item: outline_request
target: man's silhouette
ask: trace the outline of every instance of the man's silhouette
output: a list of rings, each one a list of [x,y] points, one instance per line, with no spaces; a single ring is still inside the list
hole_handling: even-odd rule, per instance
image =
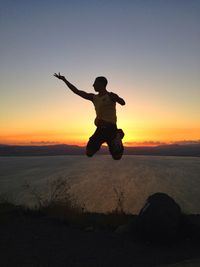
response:
[[[125,101],[116,94],[111,92],[108,92],[106,88],[107,84],[107,79],[104,77],[97,77],[93,85],[94,89],[99,94],[88,93],[84,91],[78,89],[68,81],[66,80],[65,76],[61,76],[60,73],[56,74],[55,72],[54,76],[64,81],[67,86],[76,94],[85,99],[93,102],[96,111],[96,115],[95,124],[97,126],[96,130],[93,135],[89,139],[86,149],[86,155],[90,157],[94,155],[100,148],[103,143],[106,142],[108,146],[113,159],[118,160],[122,157],[124,149],[121,139],[125,136],[122,130],[117,128],[116,121],[117,123],[116,110],[116,103],[119,103],[121,105],[125,105]]]

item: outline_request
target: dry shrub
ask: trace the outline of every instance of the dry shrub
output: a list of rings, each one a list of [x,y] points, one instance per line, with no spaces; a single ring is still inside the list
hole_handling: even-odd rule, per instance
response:
[[[68,181],[65,177],[58,177],[47,182],[47,186],[44,186],[46,190],[42,190],[37,187],[35,187],[26,182],[24,186],[25,191],[33,197],[36,203],[34,207],[35,210],[45,213],[45,215],[62,219],[72,219],[78,216],[86,210],[84,204],[80,205],[70,192],[71,188]]]

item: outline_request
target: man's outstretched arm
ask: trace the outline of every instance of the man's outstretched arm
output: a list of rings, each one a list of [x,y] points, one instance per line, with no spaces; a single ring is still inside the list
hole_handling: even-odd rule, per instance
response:
[[[90,100],[92,101],[93,99],[94,94],[90,93],[88,93],[84,91],[78,89],[65,78],[65,76],[61,76],[60,73],[56,74],[55,72],[54,75],[54,76],[59,79],[65,82],[65,83],[69,88],[72,91],[76,94],[85,99]]]

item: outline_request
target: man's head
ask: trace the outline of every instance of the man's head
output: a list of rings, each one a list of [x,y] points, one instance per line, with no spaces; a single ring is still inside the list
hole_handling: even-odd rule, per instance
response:
[[[95,91],[99,92],[106,89],[107,84],[108,82],[106,78],[102,76],[100,76],[96,78],[94,83],[93,86]]]

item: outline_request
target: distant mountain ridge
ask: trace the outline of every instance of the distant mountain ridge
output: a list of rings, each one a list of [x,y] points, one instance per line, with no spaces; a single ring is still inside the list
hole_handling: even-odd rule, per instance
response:
[[[63,144],[55,145],[33,146],[22,146],[6,145],[0,144],[0,156],[45,156],[68,155],[85,155],[85,147],[81,147],[76,145],[71,145]],[[147,155],[168,156],[189,156],[200,157],[200,144],[186,144],[182,145],[176,144],[171,145],[162,145],[154,147],[125,147],[124,155]],[[104,155],[109,153],[107,147],[102,147],[98,154]]]

